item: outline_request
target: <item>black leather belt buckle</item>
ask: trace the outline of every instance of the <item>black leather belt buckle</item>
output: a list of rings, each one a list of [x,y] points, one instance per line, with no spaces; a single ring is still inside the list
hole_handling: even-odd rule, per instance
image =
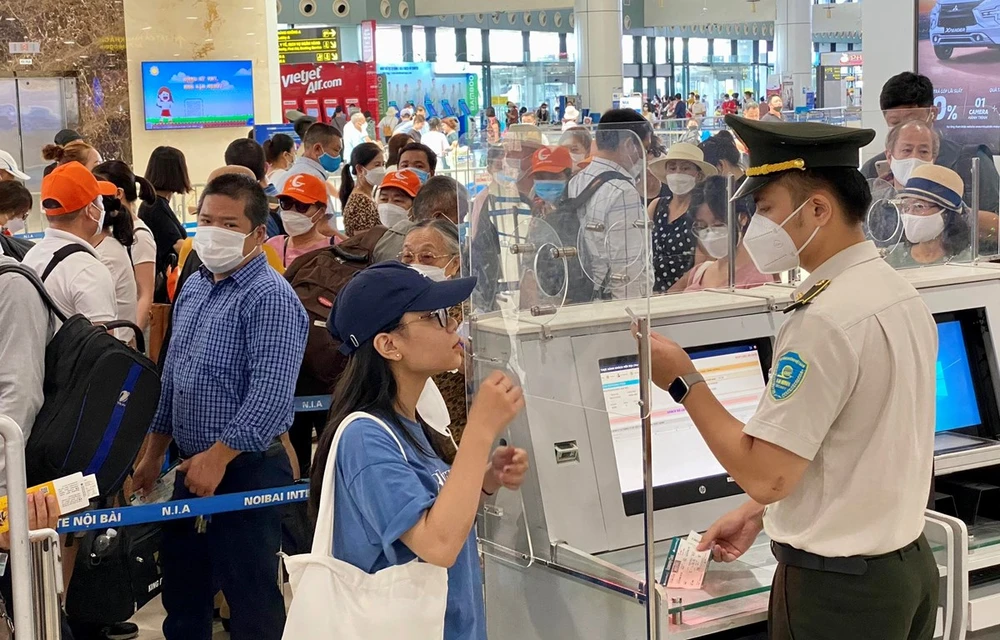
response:
[[[774,557],[780,562],[787,565],[803,569],[848,575],[861,576],[867,574],[868,564],[866,558],[858,556],[830,558],[797,549],[786,544],[771,541],[771,547]]]

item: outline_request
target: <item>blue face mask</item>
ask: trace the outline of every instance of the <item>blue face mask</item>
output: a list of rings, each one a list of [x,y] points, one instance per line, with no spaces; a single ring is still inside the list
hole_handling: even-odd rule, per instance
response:
[[[554,204],[564,194],[566,187],[566,182],[561,180],[535,180],[534,185],[535,195],[544,201],[550,204]]]
[[[417,175],[418,178],[422,184],[426,183],[429,178],[429,173],[420,169],[414,168],[409,166],[407,169]]]
[[[516,183],[516,179],[502,171],[500,171],[494,175],[496,182],[502,184],[512,184]]]
[[[341,167],[342,159],[338,156],[332,156],[328,153],[324,153],[319,160],[322,167],[329,172],[336,172]]]

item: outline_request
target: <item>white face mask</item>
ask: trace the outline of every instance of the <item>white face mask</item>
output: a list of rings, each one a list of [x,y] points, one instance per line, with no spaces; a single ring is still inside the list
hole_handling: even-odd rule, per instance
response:
[[[945,227],[945,223],[942,210],[936,213],[930,215],[920,216],[909,214],[902,214],[901,217],[906,239],[910,242],[916,244],[933,240],[941,235]]]
[[[691,192],[696,185],[697,179],[693,176],[686,174],[676,173],[666,175],[666,180],[669,190],[675,195],[685,195]]]
[[[452,438],[451,432],[448,427],[451,421],[450,415],[445,400],[433,380],[429,377],[416,405],[416,411],[426,424],[436,432],[447,437]]]
[[[307,216],[294,211],[288,211],[282,210],[280,213],[281,220],[284,227],[289,236],[299,236],[309,232],[314,226],[313,221]]]
[[[743,244],[759,272],[766,274],[777,274],[799,267],[799,255],[811,242],[819,231],[818,226],[801,247],[796,247],[794,241],[783,227],[803,209],[808,200],[801,205],[780,225],[761,214],[755,215],[751,221],[744,236]]]
[[[373,187],[377,187],[381,185],[387,173],[384,167],[378,167],[376,168],[367,170],[364,176],[365,180]]]
[[[242,263],[246,256],[243,252],[244,242],[253,232],[245,235],[239,232],[215,227],[198,227],[193,243],[193,248],[207,269],[214,274],[228,273],[234,270]]]
[[[574,165],[578,165],[583,162],[586,158],[586,154],[580,153],[571,153],[570,155]]]
[[[908,182],[914,170],[918,167],[930,164],[930,162],[914,157],[904,159],[891,158],[890,162],[890,168],[896,181],[904,185]]]
[[[99,196],[97,200],[93,203],[96,208],[101,212],[97,221],[97,230],[94,235],[101,233],[103,231],[106,214],[103,204],[103,199]]]
[[[16,234],[24,231],[25,227],[25,220],[22,218],[13,218],[9,220],[4,228],[12,234]]]
[[[709,256],[716,260],[721,259],[727,256],[729,251],[729,240],[727,227],[712,227],[704,229],[698,232],[697,236],[703,248]]]
[[[413,269],[430,279],[436,282],[441,282],[447,280],[445,269],[441,267],[425,265],[417,263],[408,265]]]
[[[390,228],[399,222],[408,219],[409,211],[397,205],[390,203],[379,203],[378,208],[379,218],[382,225]]]

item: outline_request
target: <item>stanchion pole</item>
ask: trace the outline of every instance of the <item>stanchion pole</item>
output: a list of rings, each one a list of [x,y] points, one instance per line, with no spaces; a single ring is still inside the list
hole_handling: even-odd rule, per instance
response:
[[[971,164],[971,180],[972,184],[971,201],[970,205],[972,210],[970,218],[971,248],[971,262],[976,263],[980,255],[979,248],[979,220],[978,216],[980,207],[980,194],[979,190],[980,174],[980,159],[973,156]]]
[[[7,481],[10,551],[10,569],[12,573],[12,596],[13,618],[18,640],[36,640],[33,625],[33,604],[31,574],[32,558],[29,540],[26,471],[24,453],[24,439],[20,426],[6,415],[0,415],[0,436],[4,443],[5,472]]]
[[[644,507],[645,592],[646,596],[647,631],[647,640],[658,640],[658,605],[656,592],[654,518],[653,486],[651,404],[651,374],[649,324],[648,316],[636,319],[637,329],[636,336],[638,348],[640,406],[643,449]]]
[[[726,182],[727,188],[727,217],[728,245],[729,249],[728,254],[728,286],[730,291],[735,290],[736,280],[736,257],[739,235],[736,231],[738,227],[738,222],[735,202],[732,199],[735,189],[735,176],[729,175]]]

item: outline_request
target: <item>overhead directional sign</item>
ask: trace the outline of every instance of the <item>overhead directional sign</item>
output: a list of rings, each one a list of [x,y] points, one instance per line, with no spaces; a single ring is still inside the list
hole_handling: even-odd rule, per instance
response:
[[[279,64],[340,62],[339,37],[339,28],[307,28],[305,29],[287,29],[278,31]]]

